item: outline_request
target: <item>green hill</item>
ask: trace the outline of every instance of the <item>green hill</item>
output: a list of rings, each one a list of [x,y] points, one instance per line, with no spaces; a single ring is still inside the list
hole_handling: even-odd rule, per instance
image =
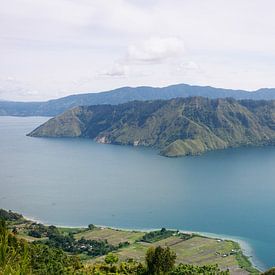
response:
[[[35,137],[82,137],[94,139],[100,143],[123,144],[139,146],[147,146],[158,148],[162,155],[171,157],[200,154],[208,150],[223,149],[228,147],[274,145],[275,137],[275,101],[263,101],[224,99],[211,99],[198,97],[180,98],[169,100],[161,100],[141,102],[136,101],[118,105],[102,105],[77,107],[49,120],[28,135]]]

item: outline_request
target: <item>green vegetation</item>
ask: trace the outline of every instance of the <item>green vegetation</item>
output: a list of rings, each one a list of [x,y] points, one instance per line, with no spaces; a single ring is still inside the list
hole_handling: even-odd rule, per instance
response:
[[[58,228],[54,226],[47,226],[26,220],[22,216],[10,211],[0,210],[2,216],[8,217],[7,222],[2,222],[0,229],[0,274],[104,274],[212,274],[227,274],[231,273],[258,274],[249,261],[242,253],[238,244],[232,241],[226,241],[181,233],[177,231],[163,229],[151,232],[126,231],[107,228],[99,228],[93,225],[86,228]],[[42,234],[38,237],[29,237],[34,231]]]
[[[161,228],[163,229],[157,231],[153,231],[149,232],[142,236],[143,237],[139,240],[141,241],[151,243],[153,243],[172,236],[175,235],[179,236],[180,238],[186,240],[192,237],[189,233],[189,235],[187,234],[179,233],[179,231],[167,230],[165,228]]]
[[[38,137],[86,137],[94,139],[102,143],[151,146],[159,149],[162,155],[170,157],[201,154],[209,150],[223,149],[229,147],[275,145],[275,128],[274,123],[275,101],[259,101],[245,100],[239,101],[232,99],[210,99],[198,97],[191,98],[179,98],[165,101],[161,100],[141,102],[136,101],[118,105],[102,105],[74,108],[48,121],[28,135]]]
[[[105,258],[105,263],[110,264],[111,266],[116,263],[118,262],[118,256],[112,253],[108,253]]]
[[[151,275],[166,274],[182,274],[182,270],[187,269],[182,265],[174,268],[175,264],[176,254],[168,248],[156,247],[157,248],[150,247],[146,254],[146,264],[138,263],[132,260],[127,262],[123,262],[116,266],[118,259],[117,255],[110,253],[109,252],[105,258],[105,263],[99,263],[86,266],[83,265],[78,258],[66,255],[61,249],[52,248],[43,244],[28,243],[23,240],[19,240],[7,230],[5,221],[3,219],[0,224],[0,274],[145,274]],[[200,270],[207,270],[212,267],[204,266],[206,267],[200,267]],[[189,270],[197,270],[196,267],[188,266]],[[198,274],[194,272],[188,274]],[[226,274],[224,273],[214,273],[217,274]]]
[[[73,235],[74,234],[64,235],[57,232],[56,233],[49,235],[48,239],[41,241],[36,241],[36,243],[43,243],[51,247],[55,248],[59,248],[66,252],[74,254],[85,253],[89,256],[93,257],[98,256],[105,255],[110,252],[129,245],[130,244],[126,242],[120,243],[116,246],[110,244],[105,240],[87,240],[83,238],[76,240]]]
[[[182,264],[180,264],[169,274],[174,275],[178,275],[195,274],[214,275],[228,275],[230,274],[228,270],[224,271],[221,271],[218,267],[217,265],[198,266]]]
[[[172,271],[174,267],[176,258],[176,253],[172,251],[171,251],[169,247],[163,248],[159,246],[155,248],[154,247],[150,247],[147,251],[145,259],[147,270],[149,274],[168,274],[168,272]]]
[[[51,248],[45,245],[29,243],[24,240],[17,239],[13,234],[8,231],[5,220],[1,220],[0,225],[0,274],[69,274],[73,274],[82,267],[82,265],[78,258],[69,256],[60,249]]]
[[[119,257],[120,261],[127,261],[130,259],[140,262],[145,262],[145,255],[148,248],[152,246],[155,247],[159,246],[164,247],[168,247],[177,254],[176,264],[189,264],[197,266],[218,264],[219,268],[223,270],[229,269],[231,273],[245,273],[246,268],[240,268],[239,264],[236,258],[237,253],[242,254],[242,250],[235,250],[236,246],[234,241],[226,241],[199,236],[197,235],[185,240],[180,238],[180,236],[172,236],[153,243],[137,242],[121,250],[115,252]],[[91,261],[95,263],[95,260]]]
[[[54,235],[59,234],[59,230],[54,226],[46,226],[40,223],[33,223],[29,226],[28,235],[35,238],[50,237]]]
[[[259,271],[253,267],[251,263],[247,257],[241,253],[237,253],[236,256],[236,258],[238,262],[239,266],[247,271],[251,274],[259,274]]]
[[[0,209],[0,219],[10,221],[21,221],[23,220],[23,216],[20,214],[15,213],[11,211],[12,210],[7,211],[3,209]]]
[[[272,268],[263,273],[263,275],[274,275],[275,273],[275,268]]]
[[[156,231],[152,231],[145,234],[141,239],[141,241],[151,243],[167,238],[178,232],[175,231],[167,230],[164,228],[160,229],[162,230]]]
[[[121,243],[127,243],[131,244],[141,239],[144,234],[144,232],[134,231],[118,230],[120,229],[102,228],[96,227],[91,230],[86,230],[82,232],[75,235],[75,239],[79,239],[83,238],[89,240],[107,240],[108,243],[117,246]]]

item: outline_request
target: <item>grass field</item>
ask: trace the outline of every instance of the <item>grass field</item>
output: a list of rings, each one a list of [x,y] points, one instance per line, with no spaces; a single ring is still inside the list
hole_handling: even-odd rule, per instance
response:
[[[252,268],[249,265],[244,268],[240,268],[240,259],[242,260],[245,258],[240,250],[238,244],[232,241],[209,238],[201,236],[195,236],[190,239],[186,240],[181,239],[179,236],[173,236],[154,243],[147,243],[138,241],[144,233],[140,232],[133,232],[118,230],[107,228],[99,229],[97,228],[96,230],[88,231],[75,235],[78,239],[82,237],[92,239],[107,239],[109,243],[117,244],[123,241],[129,241],[130,245],[115,252],[118,256],[120,261],[124,261],[129,259],[133,259],[137,261],[144,262],[147,249],[151,246],[167,246],[177,253],[176,263],[182,263],[199,265],[210,264],[218,264],[220,268],[230,270],[231,274],[257,274],[257,271]],[[87,264],[105,260],[103,256],[87,260]]]
[[[94,229],[79,233],[74,235],[76,239],[79,239],[83,237],[86,239],[93,240],[107,240],[109,244],[117,245],[120,243],[124,242],[128,242],[131,244],[141,238],[144,234],[143,232],[131,231],[127,231],[115,229],[105,228],[96,228]]]

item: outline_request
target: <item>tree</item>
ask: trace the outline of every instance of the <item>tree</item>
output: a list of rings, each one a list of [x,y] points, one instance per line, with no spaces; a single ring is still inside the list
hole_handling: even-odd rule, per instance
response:
[[[14,226],[12,230],[12,232],[14,235],[18,234],[17,228]]]
[[[274,267],[270,269],[263,273],[265,275],[274,275],[275,273],[275,268]]]
[[[110,253],[107,254],[105,258],[105,263],[110,264],[112,266],[113,264],[118,262],[118,256],[110,252]]]
[[[146,260],[147,269],[149,274],[166,274],[173,269],[175,263],[176,257],[176,256],[175,252],[171,251],[169,247],[163,248],[159,246],[155,248],[153,247],[152,247],[147,250],[146,257],[145,262]]]
[[[89,224],[88,227],[89,230],[92,230],[96,228],[95,225],[91,224]]]
[[[185,274],[192,275],[199,275],[197,274],[211,275],[215,274],[216,275],[230,275],[229,270],[220,270],[220,269],[217,264],[213,265],[195,266],[196,265],[184,264],[180,264],[169,274],[172,275],[187,275]]]
[[[166,232],[166,228],[162,228],[161,230],[161,234],[162,233]]]

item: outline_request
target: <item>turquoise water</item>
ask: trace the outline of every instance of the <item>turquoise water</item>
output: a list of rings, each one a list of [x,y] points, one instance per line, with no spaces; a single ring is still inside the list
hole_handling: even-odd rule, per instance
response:
[[[158,228],[163,227],[194,231],[211,232],[217,234],[236,236],[248,242],[253,250],[254,259],[260,265],[266,267],[275,265],[275,151],[275,147],[232,149],[207,153],[203,156],[172,159],[159,156],[154,150],[134,147],[97,144],[91,140],[79,139],[54,139],[25,137],[24,135],[46,120],[46,118],[33,117],[29,118],[0,117],[0,207],[14,210],[47,223],[74,226],[92,223],[123,228]]]

